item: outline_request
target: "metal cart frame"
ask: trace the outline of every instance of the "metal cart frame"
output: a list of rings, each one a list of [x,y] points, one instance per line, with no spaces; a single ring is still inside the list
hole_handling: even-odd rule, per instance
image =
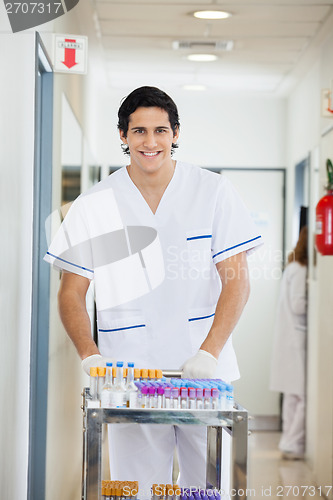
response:
[[[232,497],[238,500],[247,500],[247,452],[248,430],[248,411],[236,403],[233,411],[207,410],[133,409],[118,409],[88,408],[86,405],[88,392],[86,388],[83,394],[83,458],[82,481],[82,500],[101,500],[101,490],[102,428],[103,424],[116,423],[164,424],[177,425],[203,425],[207,427],[207,454],[206,489],[221,489],[221,471],[222,429],[226,430],[232,437],[232,455],[231,459],[232,475]]]

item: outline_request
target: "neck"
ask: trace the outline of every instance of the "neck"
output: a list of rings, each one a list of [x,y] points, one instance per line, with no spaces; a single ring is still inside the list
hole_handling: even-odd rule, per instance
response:
[[[175,168],[176,162],[177,161],[171,160],[167,168],[164,168],[154,172],[148,174],[132,167],[131,164],[127,166],[127,170],[130,177],[133,182],[140,190],[144,190],[145,192],[149,192],[164,191],[171,180],[173,176]]]

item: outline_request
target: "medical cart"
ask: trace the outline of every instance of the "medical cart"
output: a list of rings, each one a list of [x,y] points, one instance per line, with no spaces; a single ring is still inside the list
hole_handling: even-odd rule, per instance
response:
[[[207,427],[207,450],[206,489],[221,489],[221,475],[222,461],[221,457],[222,443],[222,429],[226,430],[231,436],[232,440],[231,465],[231,487],[232,497],[237,500],[246,500],[247,480],[247,452],[248,430],[248,411],[235,402],[233,411],[212,410],[156,409],[124,409],[88,408],[89,389],[85,388],[83,394],[83,457],[82,480],[82,500],[101,500],[102,442],[102,424],[133,423],[146,424],[195,425],[203,425]],[[178,372],[162,371],[165,376],[179,376]]]

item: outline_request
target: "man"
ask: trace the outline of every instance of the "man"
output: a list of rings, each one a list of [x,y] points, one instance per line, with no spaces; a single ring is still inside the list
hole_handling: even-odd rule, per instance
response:
[[[125,361],[133,361],[140,367],[183,368],[183,377],[211,378],[216,376],[228,381],[235,380],[239,375],[237,363],[231,340],[231,334],[248,299],[249,284],[246,254],[261,243],[261,239],[244,205],[226,177],[171,159],[179,134],[178,108],[168,95],[155,87],[142,87],[133,91],[120,105],[118,126],[124,150],[130,157],[129,164],[79,197],[66,217],[62,233],[56,236],[45,259],[63,270],[59,295],[59,308],[62,321],[80,356],[84,370],[103,362],[101,355]],[[189,426],[129,426],[110,431],[111,475],[113,479],[138,479],[145,489],[153,483],[171,483],[173,448],[177,445],[180,468],[179,486],[205,486],[206,437],[204,428]],[[98,315],[99,347],[92,340],[90,323],[85,304],[85,297],[91,279],[94,279]]]

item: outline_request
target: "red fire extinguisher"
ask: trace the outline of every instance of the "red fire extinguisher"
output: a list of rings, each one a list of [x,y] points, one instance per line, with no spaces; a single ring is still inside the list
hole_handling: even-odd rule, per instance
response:
[[[320,199],[316,207],[316,249],[323,255],[333,255],[333,168],[331,160],[327,159],[326,165],[328,177],[327,193],[324,197]]]

